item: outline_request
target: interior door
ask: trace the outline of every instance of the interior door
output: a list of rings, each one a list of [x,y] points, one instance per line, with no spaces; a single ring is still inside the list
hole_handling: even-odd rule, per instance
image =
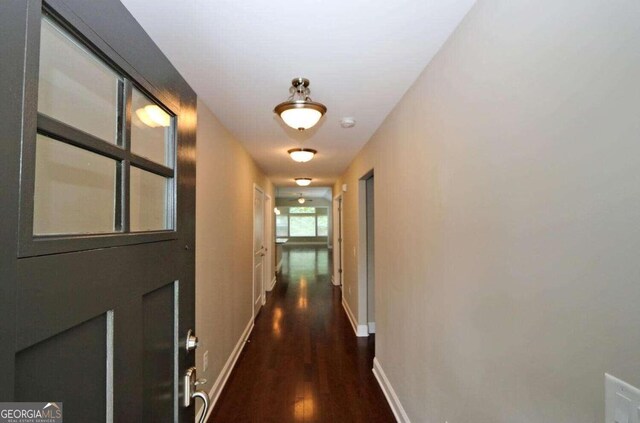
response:
[[[253,269],[253,314],[255,319],[263,304],[264,284],[264,271],[265,253],[264,230],[265,223],[264,214],[264,192],[259,186],[254,186],[254,226],[253,235],[254,239],[253,248],[254,256]]]
[[[0,267],[1,306],[0,401],[62,402],[64,422],[192,422],[196,402],[185,396],[184,375],[194,364],[195,338],[186,339],[189,329],[194,329],[195,171],[195,94],[118,0],[87,2],[83,0],[57,0],[50,3],[31,0],[0,3],[0,27],[8,31],[2,45],[2,118],[3,148],[0,169],[3,176]]]

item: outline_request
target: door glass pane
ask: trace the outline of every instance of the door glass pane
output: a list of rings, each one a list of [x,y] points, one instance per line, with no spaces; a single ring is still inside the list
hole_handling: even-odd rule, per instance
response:
[[[290,229],[289,227],[290,236],[294,237],[298,236],[303,237],[312,237],[316,236],[316,223],[315,216],[290,216],[289,220]]]
[[[130,225],[131,231],[143,231],[171,229],[167,211],[168,188],[170,179],[142,170],[132,166],[130,173]]]
[[[116,187],[116,161],[38,134],[36,146],[36,158],[34,204],[34,235],[66,234],[105,233],[114,231]]]
[[[171,166],[168,147],[171,134],[171,116],[141,92],[134,88],[132,94],[131,131],[131,150],[133,153],[164,165]]]
[[[74,40],[58,26],[48,19],[42,18],[38,95],[38,111],[42,113],[111,143],[117,143],[117,126],[118,76],[95,56]]]

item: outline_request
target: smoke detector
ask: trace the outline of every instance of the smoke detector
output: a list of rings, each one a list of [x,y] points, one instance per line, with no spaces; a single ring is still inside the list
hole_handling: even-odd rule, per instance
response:
[[[342,128],[351,128],[355,126],[356,122],[354,118],[352,117],[345,117],[340,120],[340,124]]]

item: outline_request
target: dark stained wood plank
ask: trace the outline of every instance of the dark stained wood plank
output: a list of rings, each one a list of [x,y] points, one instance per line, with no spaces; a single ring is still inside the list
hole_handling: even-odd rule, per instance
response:
[[[375,336],[357,339],[341,305],[341,290],[330,283],[330,254],[326,247],[290,247],[284,249],[282,270],[275,288],[269,295],[265,306],[256,319],[252,334],[211,415],[208,423],[247,422],[364,422],[395,422],[395,418],[372,372]]]

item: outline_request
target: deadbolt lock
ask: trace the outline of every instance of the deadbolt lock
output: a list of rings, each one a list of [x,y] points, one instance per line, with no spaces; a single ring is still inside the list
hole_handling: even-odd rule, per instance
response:
[[[189,328],[187,335],[185,345],[186,343],[186,350],[189,351],[194,350],[198,347],[199,343],[198,337],[194,335],[196,334],[190,329]]]

